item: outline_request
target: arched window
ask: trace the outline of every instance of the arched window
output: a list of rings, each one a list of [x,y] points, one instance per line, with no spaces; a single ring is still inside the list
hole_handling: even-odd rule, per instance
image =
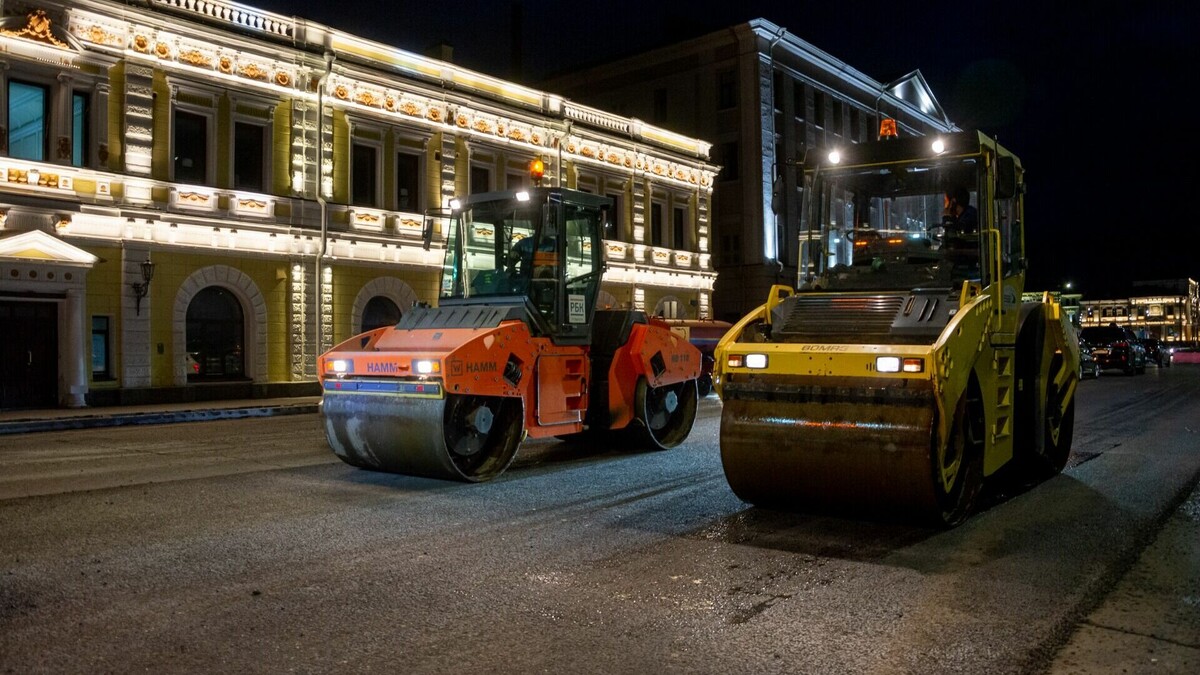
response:
[[[365,332],[385,326],[393,326],[398,323],[401,317],[401,311],[391,299],[383,296],[373,296],[364,307],[360,332]]]
[[[684,318],[682,305],[678,298],[671,296],[667,296],[659,300],[655,308],[654,315],[669,319]]]
[[[192,299],[187,309],[186,339],[188,358],[188,381],[232,380],[245,378],[244,321],[242,308],[238,300],[229,290],[216,286],[210,286],[198,292]]]
[[[619,304],[614,296],[609,292],[601,290],[598,295],[595,308],[605,310],[619,308]]]

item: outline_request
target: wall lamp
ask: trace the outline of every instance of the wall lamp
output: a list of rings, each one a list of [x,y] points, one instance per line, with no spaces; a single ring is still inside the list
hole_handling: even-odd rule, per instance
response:
[[[148,258],[140,264],[142,278],[144,282],[135,282],[131,284],[134,293],[135,301],[135,312],[140,317],[140,302],[148,293],[148,288],[154,274],[155,264]]]

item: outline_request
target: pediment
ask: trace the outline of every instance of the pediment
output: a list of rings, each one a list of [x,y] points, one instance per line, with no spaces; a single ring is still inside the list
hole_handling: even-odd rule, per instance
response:
[[[54,23],[44,10],[38,9],[23,17],[13,16],[0,19],[0,36],[16,39],[16,44],[26,43],[54,49],[74,52],[79,50],[78,42],[62,27]]]
[[[947,122],[949,121],[942,107],[935,97],[931,88],[919,70],[915,70],[886,85],[888,92],[898,98],[908,102],[925,114]]]
[[[0,259],[14,259],[29,262],[48,263],[90,267],[99,261],[99,257],[40,230],[32,230],[9,236],[0,235]]]

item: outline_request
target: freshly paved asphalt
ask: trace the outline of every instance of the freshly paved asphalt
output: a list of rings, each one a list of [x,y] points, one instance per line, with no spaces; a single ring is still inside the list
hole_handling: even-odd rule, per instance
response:
[[[1049,671],[1056,675],[1072,673],[1128,673],[1133,672],[1190,673],[1200,672],[1200,487],[1194,487],[1165,521],[1160,531],[1108,596],[1076,629],[1071,639],[1056,657]],[[0,450],[5,435],[129,425],[161,424],[283,415],[313,414],[319,412],[320,397],[238,400],[100,408],[0,411]]]

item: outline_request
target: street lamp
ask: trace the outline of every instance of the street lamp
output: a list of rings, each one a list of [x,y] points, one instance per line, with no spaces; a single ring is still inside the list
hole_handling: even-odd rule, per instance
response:
[[[131,284],[135,299],[135,313],[140,316],[140,302],[148,293],[148,288],[154,274],[155,264],[149,258],[149,253],[147,259],[140,264],[141,274],[144,282],[135,282]]]

